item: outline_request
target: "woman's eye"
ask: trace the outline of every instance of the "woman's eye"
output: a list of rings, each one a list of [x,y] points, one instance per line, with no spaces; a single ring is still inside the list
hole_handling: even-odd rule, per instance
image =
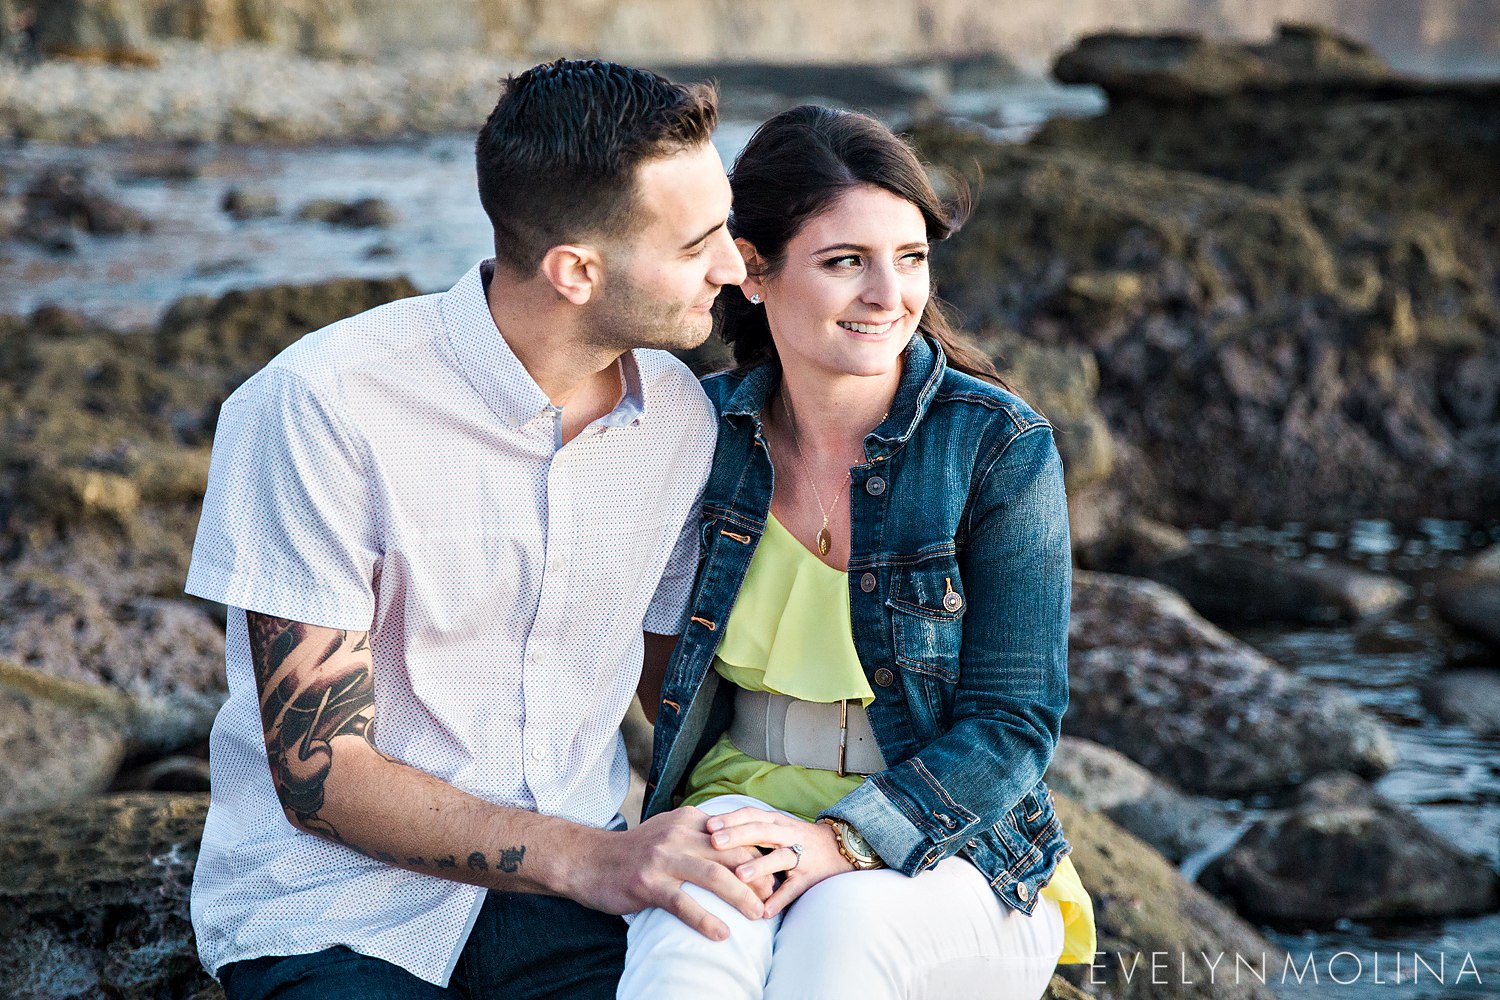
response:
[[[860,256],[853,254],[848,254],[829,259],[824,262],[824,266],[833,269],[845,269],[859,266],[860,262]]]
[[[699,245],[688,253],[687,256],[690,259],[701,257],[706,250],[707,246],[707,241]]]
[[[926,251],[914,251],[902,256],[903,263],[913,267],[925,265],[928,260],[930,254]]]

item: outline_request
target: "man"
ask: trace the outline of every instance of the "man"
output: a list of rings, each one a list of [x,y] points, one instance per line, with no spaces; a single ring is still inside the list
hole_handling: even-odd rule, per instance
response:
[[[601,61],[555,61],[513,78],[476,142],[480,198],[494,226],[496,253],[444,293],[395,302],[307,335],[249,380],[224,404],[187,590],[228,605],[229,699],[211,733],[213,796],[191,899],[201,958],[235,1000],[253,997],[613,997],[624,946],[623,913],[663,905],[714,938],[728,930],[681,891],[686,881],[709,889],[754,918],[762,899],[730,871],[747,857],[710,849],[701,812],[681,809],[626,832],[617,812],[630,779],[619,728],[646,657],[659,668],[680,629],[698,557],[697,499],[711,460],[716,431],[710,406],[685,366],[660,349],[696,346],[708,336],[716,292],[746,273],[726,230],[730,189],[709,137],[717,119],[714,92]]]

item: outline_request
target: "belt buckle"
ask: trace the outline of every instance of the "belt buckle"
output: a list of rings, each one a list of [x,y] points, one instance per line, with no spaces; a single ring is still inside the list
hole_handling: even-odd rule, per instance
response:
[[[840,719],[837,776],[842,777],[846,776],[847,727],[848,723],[848,698],[840,701]]]

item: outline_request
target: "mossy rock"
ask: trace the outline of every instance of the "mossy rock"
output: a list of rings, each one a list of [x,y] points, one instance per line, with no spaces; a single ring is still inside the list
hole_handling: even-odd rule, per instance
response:
[[[1061,966],[1061,974],[1096,998],[1170,1000],[1204,997],[1273,1000],[1275,993],[1255,980],[1211,983],[1201,956],[1227,955],[1230,966],[1238,954],[1258,963],[1263,954],[1271,968],[1280,969],[1285,954],[1234,913],[1187,879],[1151,848],[1100,814],[1085,811],[1063,795],[1055,795],[1057,812],[1073,849],[1073,862],[1094,903],[1099,946],[1094,966]],[[1149,971],[1153,952],[1170,955],[1168,981],[1153,983]],[[1136,956],[1143,956],[1128,979],[1121,967],[1131,968]],[[1179,955],[1186,957],[1188,976],[1180,975]]]

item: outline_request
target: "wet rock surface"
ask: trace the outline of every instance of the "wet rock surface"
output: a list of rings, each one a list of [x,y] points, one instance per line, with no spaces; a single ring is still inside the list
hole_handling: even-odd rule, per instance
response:
[[[1443,581],[1438,588],[1436,607],[1440,615],[1452,624],[1500,649],[1500,546],[1495,546],[1471,560],[1466,566]]]
[[[1122,524],[1114,533],[1085,547],[1079,559],[1091,569],[1149,578],[1180,592],[1198,612],[1216,622],[1228,624],[1285,623],[1309,625],[1326,625],[1363,619],[1391,612],[1413,598],[1413,588],[1395,577],[1324,559],[1289,559],[1272,552],[1223,544],[1195,543],[1175,529],[1139,518]]]
[[[321,199],[306,203],[298,211],[298,218],[356,229],[389,227],[395,223],[398,217],[394,209],[386,202],[377,198],[363,198],[348,203],[333,199]]]
[[[1225,797],[1284,787],[1320,773],[1345,770],[1375,776],[1394,764],[1395,750],[1383,724],[1346,696],[1310,685],[1204,620],[1177,593],[1148,580],[1079,571],[1074,579],[1069,658],[1070,704],[1064,723],[1065,730],[1119,751],[1147,769],[1189,791]]]
[[[58,252],[67,253],[77,249],[77,237],[82,234],[113,236],[149,230],[151,223],[134,210],[120,203],[107,180],[89,171],[54,165],[35,178],[9,209],[10,220],[0,225],[0,236],[9,235]]]
[[[1328,35],[1291,33],[1261,54],[1189,38],[1112,39],[1085,45],[1061,66],[1090,60],[1089,78],[1108,82],[1111,108],[1099,118],[1052,120],[1026,147],[1006,146],[941,125],[916,130],[928,158],[983,181],[969,225],[934,254],[945,295],[975,323],[1003,325],[1038,343],[1088,350],[1099,364],[1099,404],[1118,443],[1143,457],[1121,483],[1144,513],[1174,524],[1341,522],[1361,516],[1443,517],[1483,521],[1500,507],[1500,269],[1493,250],[1500,214],[1494,179],[1500,171],[1500,84],[1405,84],[1378,73],[1367,55]]]
[[[1073,847],[1073,861],[1094,902],[1099,952],[1095,966],[1063,966],[1059,973],[1094,997],[1182,1000],[1191,997],[1227,997],[1269,1000],[1276,994],[1252,977],[1234,981],[1222,974],[1212,983],[1207,965],[1226,956],[1231,967],[1237,954],[1258,965],[1263,955],[1269,969],[1280,969],[1285,954],[1213,897],[1188,881],[1150,847],[1102,815],[1086,811],[1063,795],[1057,795],[1055,807]],[[1170,975],[1152,976],[1153,951],[1171,956]],[[1187,975],[1179,975],[1178,956],[1182,958]]]
[[[1300,789],[1295,806],[1257,822],[1232,850],[1209,864],[1199,879],[1205,887],[1232,900],[1238,911],[1252,918],[1289,926],[1327,926],[1338,920],[1410,919],[1489,912],[1500,902],[1500,880],[1484,858],[1466,855],[1424,826],[1415,816],[1381,797],[1353,775],[1331,775],[1316,779]]]
[[[1500,669],[1492,667],[1451,670],[1431,679],[1422,685],[1422,701],[1432,712],[1445,721],[1465,726],[1481,735],[1500,737]]]
[[[1155,776],[1120,753],[1086,739],[1063,736],[1045,776],[1050,788],[1069,797],[1083,808],[1100,813],[1145,842],[1171,862],[1179,864],[1192,855],[1226,844],[1234,828],[1217,803],[1185,794],[1168,782]]]
[[[0,979],[6,996],[36,1000],[89,1000],[105,996],[131,1000],[212,995],[217,990],[198,964],[188,911],[188,894],[207,807],[207,797],[137,794],[102,797],[0,823]]]

